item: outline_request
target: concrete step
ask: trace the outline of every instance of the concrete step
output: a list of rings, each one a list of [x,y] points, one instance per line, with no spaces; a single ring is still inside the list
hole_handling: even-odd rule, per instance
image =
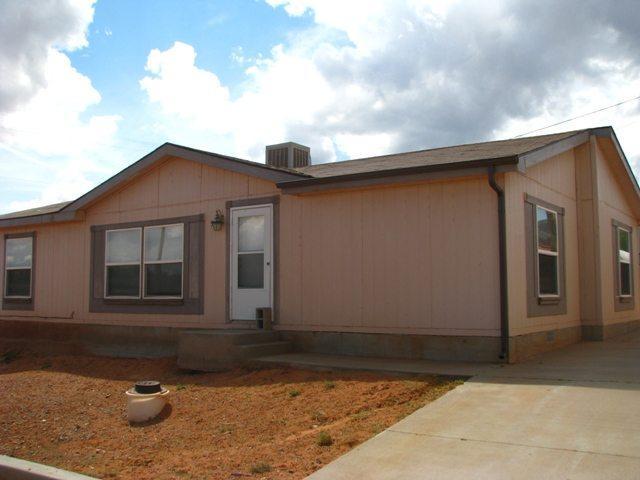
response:
[[[202,341],[216,343],[221,343],[237,345],[242,345],[273,342],[279,339],[278,332],[271,330],[232,330],[210,329],[189,329],[181,332],[180,335],[184,337],[193,336],[199,337]]]
[[[287,342],[281,342],[278,333],[274,331],[258,331],[199,329],[181,331],[179,335],[177,364],[180,368],[203,371],[214,371],[223,370],[244,364],[247,360],[260,356],[275,355],[291,351],[291,344]]]
[[[284,354],[292,351],[292,344],[288,341],[277,341],[273,342],[241,345],[238,347],[244,359],[250,359],[259,357]]]

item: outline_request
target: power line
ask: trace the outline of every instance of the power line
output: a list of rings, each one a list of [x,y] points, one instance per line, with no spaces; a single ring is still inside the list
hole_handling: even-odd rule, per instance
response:
[[[640,99],[640,96],[635,96],[637,97],[630,98],[617,103],[586,113],[565,120],[543,127],[533,130],[517,135],[512,138],[516,138],[520,137],[543,130],[575,120],[590,115],[622,105],[626,103]]]

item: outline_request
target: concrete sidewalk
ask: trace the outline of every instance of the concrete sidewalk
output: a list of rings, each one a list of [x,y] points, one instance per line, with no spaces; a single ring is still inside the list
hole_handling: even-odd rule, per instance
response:
[[[528,363],[487,370],[308,477],[314,480],[373,479],[530,479],[551,478],[574,479],[640,479],[640,332],[607,342],[582,343],[547,355]]]

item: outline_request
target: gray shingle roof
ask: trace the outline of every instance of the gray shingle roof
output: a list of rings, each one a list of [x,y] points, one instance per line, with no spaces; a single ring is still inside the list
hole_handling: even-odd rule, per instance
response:
[[[34,208],[0,215],[0,220],[4,219],[21,218],[32,216],[55,213],[59,211],[71,202],[67,200],[66,202],[62,202],[38,207]]]
[[[532,151],[581,132],[580,130],[554,134],[497,141],[486,142],[439,148],[387,155],[329,163],[313,165],[297,169],[299,171],[313,177],[320,178],[371,172],[432,165],[452,164],[462,162],[509,157]]]
[[[299,175],[303,178],[328,178],[362,173],[381,172],[417,167],[440,165],[450,165],[466,162],[511,157],[532,151],[588,130],[579,130],[574,131],[538,136],[469,144],[416,151],[313,165],[293,170],[289,169],[281,169],[250,161],[220,155],[179,146],[174,146],[180,149],[219,157],[246,165],[261,167],[267,170],[278,170]],[[72,202],[62,202],[31,209],[0,215],[0,220],[21,218],[47,214],[57,213]]]

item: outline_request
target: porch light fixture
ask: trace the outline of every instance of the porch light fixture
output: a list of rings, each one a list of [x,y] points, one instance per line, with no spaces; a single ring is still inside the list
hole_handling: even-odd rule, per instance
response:
[[[216,210],[216,213],[214,218],[211,222],[211,226],[214,231],[220,231],[224,222],[224,215],[221,210]]]

